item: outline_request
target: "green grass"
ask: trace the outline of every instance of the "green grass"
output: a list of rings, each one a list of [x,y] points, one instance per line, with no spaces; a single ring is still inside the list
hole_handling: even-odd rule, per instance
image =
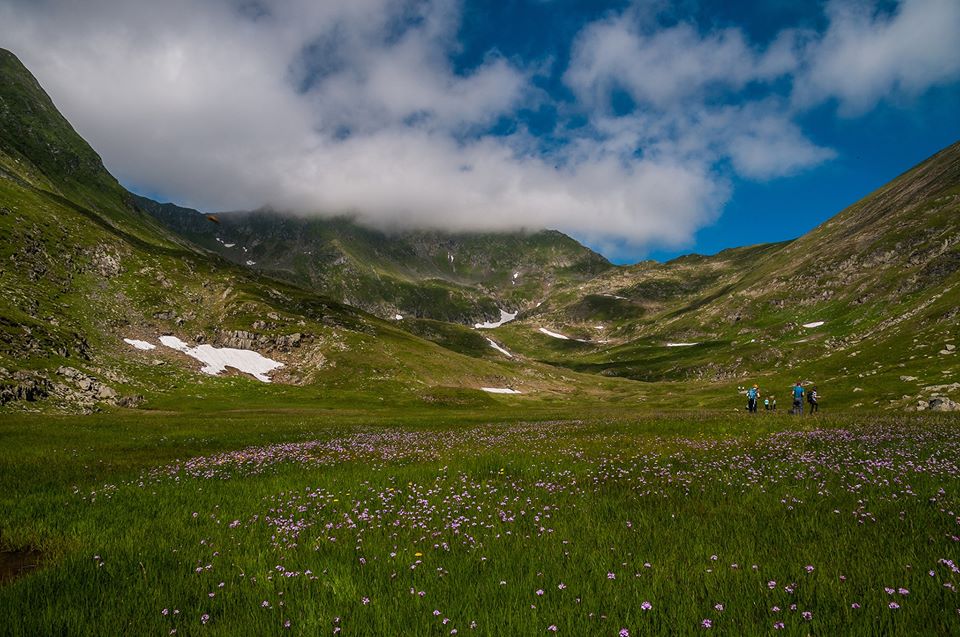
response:
[[[43,568],[0,589],[3,634],[206,634],[331,634],[337,625],[350,635],[544,635],[554,625],[560,634],[695,634],[709,618],[713,632],[731,635],[769,634],[781,620],[784,634],[948,634],[960,630],[958,587],[960,576],[939,560],[960,561],[957,523],[960,444],[956,418],[862,415],[825,418],[720,416],[692,413],[646,415],[609,407],[591,408],[589,420],[569,420],[571,411],[539,407],[517,412],[507,400],[460,408],[291,410],[281,411],[104,413],[88,418],[10,416],[0,422],[0,541],[5,549],[40,549]],[[883,587],[910,590],[889,595]]]

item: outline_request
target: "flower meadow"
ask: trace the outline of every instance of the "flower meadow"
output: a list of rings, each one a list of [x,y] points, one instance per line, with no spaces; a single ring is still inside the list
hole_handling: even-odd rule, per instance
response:
[[[0,591],[0,600],[18,620],[0,631],[25,634],[42,632],[159,634],[504,635],[794,634],[813,635],[960,634],[960,420],[879,416],[844,421],[788,420],[755,431],[747,420],[721,418],[685,428],[682,420],[633,422],[629,419],[399,427],[352,426],[300,432],[292,439],[201,454],[151,465],[124,480],[73,490],[62,523],[72,524],[82,540],[58,562]]]

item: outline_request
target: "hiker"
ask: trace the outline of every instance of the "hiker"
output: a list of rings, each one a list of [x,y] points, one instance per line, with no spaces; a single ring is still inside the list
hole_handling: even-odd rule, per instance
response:
[[[748,403],[748,411],[752,413],[757,413],[757,403],[760,393],[758,386],[759,385],[755,385],[747,391]]]
[[[771,408],[772,412],[777,410],[777,405],[776,400],[774,396],[770,396],[771,404]]]
[[[805,392],[799,379],[792,390],[793,400],[793,408],[791,411],[792,414],[800,415],[804,414],[803,400]]]
[[[807,394],[807,399],[810,405],[810,414],[818,413],[819,409],[818,399],[819,399],[818,391],[816,386],[813,386]]]
[[[769,397],[768,397],[764,399],[764,404],[766,412],[771,410],[770,400]]]

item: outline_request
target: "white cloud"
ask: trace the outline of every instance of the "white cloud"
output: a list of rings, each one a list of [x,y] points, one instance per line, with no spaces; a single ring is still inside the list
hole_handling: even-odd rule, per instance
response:
[[[826,6],[830,25],[821,39],[812,45],[805,70],[797,77],[796,100],[800,106],[809,106],[831,98],[839,100],[841,112],[847,115],[860,114],[885,98],[918,95],[933,86],[956,80],[960,75],[960,3],[956,0],[903,0],[891,14],[881,14],[872,2],[835,0]]]
[[[787,29],[763,47],[752,43],[737,27],[703,32],[688,23],[662,28],[630,11],[586,26],[572,44],[572,58],[564,78],[577,96],[576,104],[555,104],[561,112],[586,116],[587,126],[566,132],[567,141],[544,152],[539,141],[521,128],[507,137],[481,134],[491,123],[551,98],[533,86],[544,60],[519,62],[490,51],[481,64],[464,73],[452,66],[462,19],[459,0],[289,0],[259,4],[250,0],[131,0],[127,1],[10,0],[0,5],[0,42],[17,53],[122,182],[206,209],[247,209],[265,205],[307,213],[355,213],[372,224],[470,229],[559,228],[598,244],[681,245],[718,215],[729,195],[732,174],[760,180],[791,174],[829,159],[833,152],[808,139],[795,120],[795,106],[836,95],[847,105],[862,105],[894,91],[917,92],[956,73],[957,59],[943,61],[957,43],[893,44],[906,37],[930,38],[955,24],[955,3],[909,0],[891,18],[833,3],[825,36]],[[620,117],[609,108],[613,91],[626,91],[639,107]],[[793,104],[771,94],[773,83],[798,77]],[[847,81],[833,67],[852,64],[859,78]]]
[[[741,30],[729,28],[701,35],[693,25],[684,23],[647,34],[630,11],[620,16],[592,24],[582,31],[574,44],[571,64],[565,76],[567,82],[583,100],[605,107],[612,90],[626,90],[636,102],[648,103],[661,108],[671,107],[684,98],[698,97],[712,88],[724,90],[739,90],[749,82],[770,80],[792,71],[796,64],[793,48],[793,33],[786,32],[764,53],[748,45]]]

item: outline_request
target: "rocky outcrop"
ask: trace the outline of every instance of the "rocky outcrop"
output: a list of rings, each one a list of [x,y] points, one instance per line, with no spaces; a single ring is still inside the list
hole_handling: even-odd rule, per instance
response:
[[[33,402],[47,397],[52,389],[52,385],[48,379],[34,372],[18,371],[11,373],[4,369],[0,368],[0,405],[17,401],[26,401]]]
[[[273,349],[280,351],[288,351],[293,348],[300,347],[303,342],[312,337],[299,332],[283,335],[269,335],[242,330],[224,330],[217,332],[214,342],[217,346],[251,350]]]

